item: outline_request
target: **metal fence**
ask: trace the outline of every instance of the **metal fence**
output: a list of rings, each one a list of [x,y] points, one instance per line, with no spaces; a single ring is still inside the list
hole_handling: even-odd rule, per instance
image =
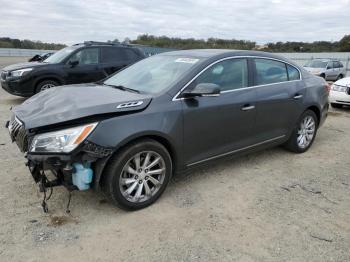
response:
[[[43,50],[27,49],[7,48],[0,48],[0,57],[30,57],[38,54],[42,54],[50,52],[54,52],[56,51],[48,50]],[[140,49],[148,56],[154,55],[159,53],[171,51],[175,50],[176,49],[167,48],[163,48],[147,46],[139,45],[133,45]]]
[[[350,52],[334,52],[330,53],[276,53],[289,59],[302,66],[308,61],[317,58],[323,58],[338,59],[343,63],[347,70],[347,75],[350,75]],[[50,52],[50,50],[42,50],[26,49],[4,48],[0,48],[0,57],[13,57],[17,56],[29,57],[39,54]],[[169,48],[161,48],[148,46],[138,45],[134,45],[136,46],[144,51],[146,55],[150,56],[156,54],[164,52],[176,50]]]
[[[25,57],[29,57],[33,56],[37,54],[41,54],[51,52],[53,51],[48,50],[44,50],[26,49],[8,48],[0,48],[0,57],[14,57],[16,56],[21,57],[21,56]]]

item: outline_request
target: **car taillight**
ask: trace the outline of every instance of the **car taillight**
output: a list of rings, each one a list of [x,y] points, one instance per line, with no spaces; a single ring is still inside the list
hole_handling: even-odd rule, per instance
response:
[[[331,89],[331,86],[327,83],[326,82],[325,87],[326,91],[329,93]]]

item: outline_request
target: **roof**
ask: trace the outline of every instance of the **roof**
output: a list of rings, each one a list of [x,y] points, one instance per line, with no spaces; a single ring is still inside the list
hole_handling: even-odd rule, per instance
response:
[[[201,58],[211,58],[219,56],[221,57],[230,56],[257,56],[281,59],[288,61],[289,60],[281,57],[281,56],[266,52],[259,51],[245,50],[240,50],[220,49],[193,49],[189,50],[184,50],[174,51],[163,53],[163,55],[168,55],[189,56]]]

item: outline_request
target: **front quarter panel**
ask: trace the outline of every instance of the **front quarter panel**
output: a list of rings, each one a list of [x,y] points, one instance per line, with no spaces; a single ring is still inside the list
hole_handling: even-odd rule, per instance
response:
[[[99,145],[117,150],[128,143],[139,138],[147,136],[156,136],[167,140],[171,147],[177,162],[182,163],[182,157],[176,153],[181,151],[183,144],[183,120],[181,103],[174,103],[171,101],[171,97],[166,94],[159,98],[155,98],[146,110],[126,115],[118,116],[101,121],[94,132],[88,138],[89,141]]]

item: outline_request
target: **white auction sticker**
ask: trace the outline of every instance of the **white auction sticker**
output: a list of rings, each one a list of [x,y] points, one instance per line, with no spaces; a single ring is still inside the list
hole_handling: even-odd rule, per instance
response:
[[[177,58],[175,61],[175,62],[188,63],[192,64],[196,63],[199,59],[191,58]]]

